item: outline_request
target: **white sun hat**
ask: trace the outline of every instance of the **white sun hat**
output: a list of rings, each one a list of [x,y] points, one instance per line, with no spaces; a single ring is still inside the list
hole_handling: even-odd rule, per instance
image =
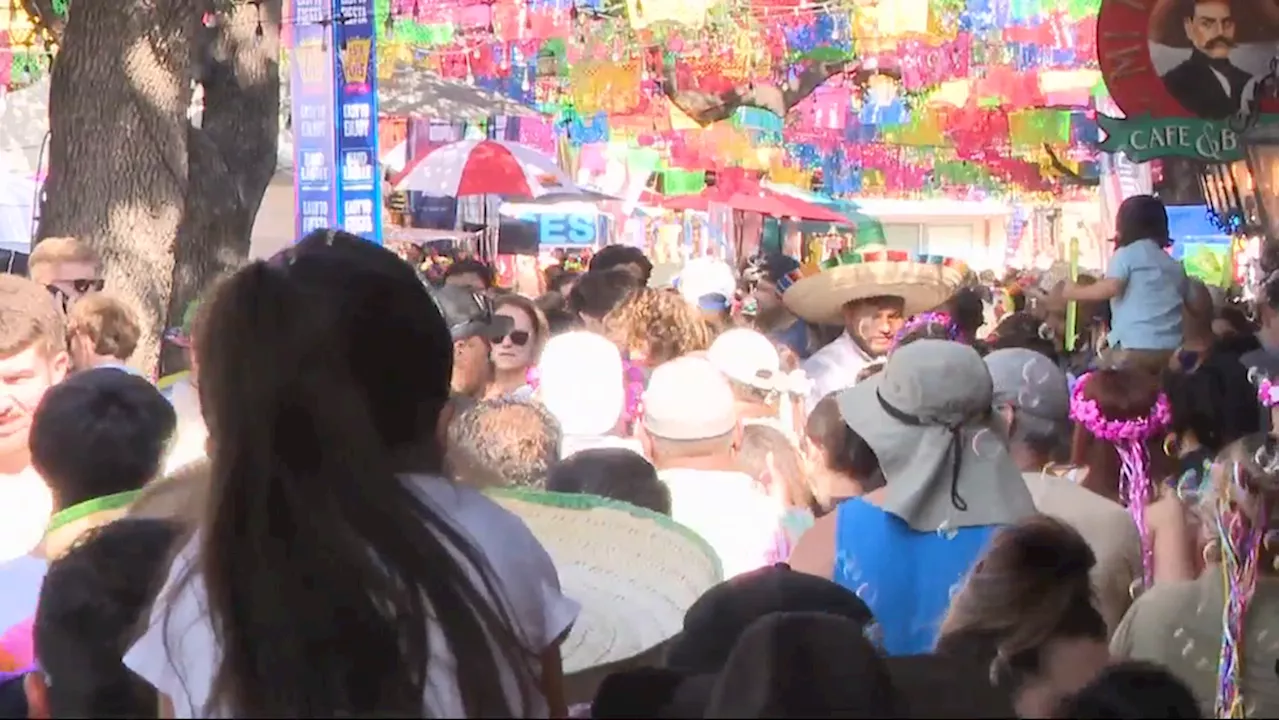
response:
[[[543,348],[538,367],[538,397],[560,424],[565,436],[596,436],[608,434],[614,429],[625,408],[624,370],[621,356],[616,346],[601,335],[585,331],[572,331],[553,336]]]
[[[610,673],[633,667],[659,664],[665,643],[681,631],[685,613],[701,595],[724,578],[715,550],[693,532],[665,516],[630,504],[589,495],[558,493],[504,488],[488,491],[491,497],[523,520],[554,561],[564,594],[581,604],[581,614],[561,648],[567,698],[570,704],[591,701],[600,682]]]

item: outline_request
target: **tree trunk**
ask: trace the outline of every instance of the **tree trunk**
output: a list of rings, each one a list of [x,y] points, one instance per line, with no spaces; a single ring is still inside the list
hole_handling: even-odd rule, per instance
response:
[[[199,297],[211,281],[239,267],[248,255],[253,224],[263,197],[276,168],[279,125],[280,87],[278,60],[282,0],[268,0],[257,7],[242,2],[221,18],[206,39],[211,42],[200,79],[205,93],[201,128],[191,127],[188,138],[190,181],[183,220],[179,228],[168,313],[169,325],[178,325],[189,303]],[[177,348],[167,344],[161,360],[164,373],[184,367],[185,359]]]
[[[38,237],[73,235],[91,244],[102,256],[107,287],[135,306],[140,314],[142,338],[133,362],[146,373],[156,372],[161,332],[169,306],[175,244],[188,182],[188,109],[191,98],[191,48],[203,11],[198,0],[114,0],[110,2],[73,2],[64,28],[61,47],[52,69],[49,110],[51,132],[50,161]]]
[[[232,4],[217,16],[215,27],[205,28],[201,17],[214,8],[208,0],[126,0],[74,2],[64,24],[48,11],[49,0],[23,0],[60,45],[51,80],[49,111],[51,128],[50,165],[38,237],[73,235],[90,243],[102,253],[108,288],[136,306],[144,333],[132,362],[147,373],[179,368],[186,360],[171,348],[162,349],[163,329],[179,323],[187,306],[216,277],[242,264],[248,253],[253,222],[275,168],[279,120],[278,52],[281,0]],[[204,113],[199,129],[188,121],[194,78],[204,87]]]

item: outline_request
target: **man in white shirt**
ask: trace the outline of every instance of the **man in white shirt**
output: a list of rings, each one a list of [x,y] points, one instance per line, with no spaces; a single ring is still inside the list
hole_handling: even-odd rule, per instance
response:
[[[801,367],[813,384],[808,395],[805,412],[810,412],[828,393],[854,386],[860,370],[887,357],[906,318],[941,306],[961,284],[963,277],[958,268],[940,258],[931,258],[929,262],[912,261],[903,253],[870,246],[841,256],[821,269],[811,265],[797,270],[778,282],[784,304],[791,313],[810,323],[844,327],[844,333],[815,353]]]
[[[984,358],[993,381],[993,405],[1009,427],[1010,453],[1022,471],[1037,510],[1066,522],[1078,530],[1094,551],[1096,562],[1091,574],[1099,608],[1110,629],[1114,630],[1131,603],[1131,584],[1142,577],[1141,545],[1138,531],[1127,511],[1119,505],[1077,484],[1069,477],[1052,472],[1052,461],[1070,435],[1067,377],[1051,360],[1040,353],[1022,348],[1007,348],[992,352]]]
[[[682,357],[659,366],[653,372],[643,399],[643,415],[637,432],[645,452],[670,492],[673,520],[694,530],[714,548],[722,563],[725,579],[767,565],[780,531],[781,509],[750,477],[736,468],[735,453],[742,437],[732,390],[723,375],[704,358]]]
[[[27,560],[9,565],[10,561],[26,557],[41,541],[52,510],[52,499],[49,490],[32,467],[28,443],[34,412],[48,389],[64,379],[69,368],[64,317],[46,288],[26,278],[4,274],[0,276],[0,632],[24,618],[38,592],[42,568],[37,561]],[[19,615],[11,618],[5,609],[12,606]],[[10,578],[7,569],[17,574]]]

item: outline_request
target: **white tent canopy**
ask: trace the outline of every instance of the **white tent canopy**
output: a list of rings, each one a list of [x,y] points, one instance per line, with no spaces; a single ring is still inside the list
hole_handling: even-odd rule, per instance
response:
[[[39,197],[39,185],[36,181],[14,172],[0,172],[0,250],[22,253],[29,253],[35,226],[34,220],[35,210]]]

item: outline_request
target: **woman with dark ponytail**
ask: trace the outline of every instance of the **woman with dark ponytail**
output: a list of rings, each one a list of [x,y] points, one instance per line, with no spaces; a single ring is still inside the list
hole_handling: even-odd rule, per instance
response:
[[[448,399],[453,346],[441,313],[411,268],[390,252],[342,232],[312,233],[280,256],[245,267],[217,290],[203,328],[200,394],[210,436],[209,504],[193,538],[177,555],[144,634],[126,655],[126,664],[160,691],[165,715],[181,717],[544,717],[564,714],[559,645],[578,614],[578,605],[563,596],[550,558],[520,520],[477,493],[444,480],[438,416]]]

